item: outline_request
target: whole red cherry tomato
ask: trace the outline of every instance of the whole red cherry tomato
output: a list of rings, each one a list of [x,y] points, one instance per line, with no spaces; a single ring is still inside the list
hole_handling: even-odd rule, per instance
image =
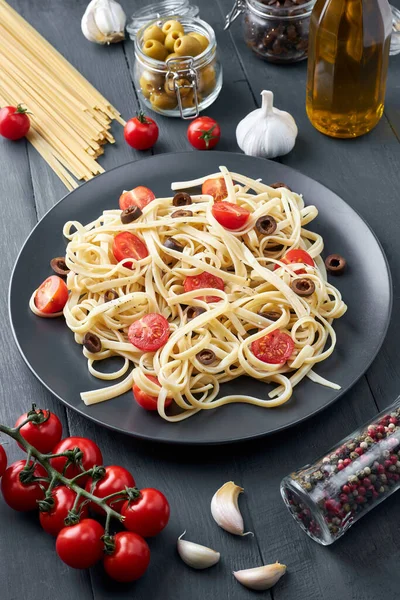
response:
[[[136,580],[143,576],[146,571],[150,561],[150,550],[145,540],[140,536],[132,532],[120,532],[115,535],[115,550],[110,554],[106,554],[103,561],[105,570],[110,577],[119,582],[131,582]]]
[[[216,146],[220,139],[221,132],[218,123],[212,118],[206,116],[202,116],[192,120],[188,128],[187,136],[190,143],[193,147],[199,150],[208,150]]]
[[[105,532],[103,526],[93,519],[83,519],[80,523],[71,526],[65,527],[59,532],[56,542],[56,551],[61,560],[69,566],[78,569],[86,569],[95,565],[103,556],[104,545],[102,538]]]
[[[55,536],[66,526],[64,521],[68,516],[69,511],[73,508],[76,497],[76,492],[65,486],[58,486],[52,490],[51,495],[54,501],[54,506],[48,511],[40,511],[39,517],[42,528],[48,533]],[[81,519],[86,519],[88,516],[88,508],[87,504],[82,507],[80,506],[84,500],[82,497],[77,508],[77,512],[80,512]]]
[[[103,459],[102,454],[98,446],[93,441],[86,438],[78,437],[70,437],[62,440],[53,448],[52,453],[55,454],[61,453],[78,448],[82,451],[83,455],[82,460],[82,464],[85,471],[90,469],[96,465],[98,466],[103,464]],[[67,457],[58,457],[51,459],[51,465],[58,471],[62,473],[67,461]],[[78,475],[81,471],[77,465],[72,464],[67,467],[64,475],[68,478],[72,478]],[[89,477],[84,476],[78,480],[79,483],[82,487]]]
[[[46,489],[49,483],[44,481],[40,482],[21,483],[20,474],[24,469],[26,462],[25,460],[21,460],[12,464],[4,473],[1,480],[1,489],[5,502],[12,508],[17,511],[29,511],[37,509],[37,501],[44,499],[44,491],[41,489],[40,484]],[[40,477],[44,478],[48,477],[47,473],[41,465],[36,464],[33,474],[36,477]]]
[[[92,493],[99,498],[103,498],[111,494],[118,492],[124,492],[125,487],[135,487],[135,481],[131,473],[121,466],[114,465],[105,467],[106,472],[105,477],[97,481],[92,491],[92,479],[89,479],[86,484],[86,490]],[[111,506],[115,510],[119,512],[126,498],[126,496],[120,500],[116,500],[117,496],[106,503]],[[95,503],[91,503],[91,508],[96,512],[100,514],[104,514],[104,510]]]
[[[5,451],[2,445],[0,445],[0,476],[1,478],[7,468],[7,456]]]
[[[42,453],[50,453],[54,447],[60,440],[62,436],[62,425],[59,419],[55,414],[45,410],[37,410],[33,409],[33,410],[20,416],[15,425],[16,428],[31,415],[35,412],[42,417],[40,423],[29,422],[20,429],[20,433],[24,439]],[[21,449],[25,451],[24,447],[19,442],[18,444]]]
[[[127,121],[127,122],[124,128],[124,136],[126,141],[129,145],[137,150],[143,150],[151,148],[157,141],[159,133],[158,127],[155,121],[140,111],[137,116]]]
[[[0,135],[11,140],[17,140],[25,136],[28,132],[30,128],[30,120],[27,113],[27,109],[23,108],[19,103],[17,107],[11,106],[6,106],[0,109]]]
[[[62,311],[68,299],[68,289],[66,284],[61,278],[56,275],[50,276],[40,285],[35,294],[34,303],[37,309],[43,313],[47,314],[52,313],[56,313]]]
[[[166,526],[169,520],[170,512],[170,506],[165,496],[159,490],[152,488],[146,488],[139,491],[139,498],[127,501],[122,505],[121,513],[125,518],[124,524],[125,528],[144,537],[152,537],[158,535]]]

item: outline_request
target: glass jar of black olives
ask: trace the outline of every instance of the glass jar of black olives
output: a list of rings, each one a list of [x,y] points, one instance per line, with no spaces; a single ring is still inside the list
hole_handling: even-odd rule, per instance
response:
[[[281,64],[301,61],[307,57],[309,24],[311,13],[316,0],[237,0],[231,12],[227,15],[225,30],[243,12],[244,37],[246,44],[260,57],[270,62]]]
[[[281,492],[284,502],[294,518],[312,539],[323,545],[331,544],[344,534],[352,525],[389,496],[400,488],[400,396],[393,404],[346,438],[311,465],[306,466],[284,478],[281,484]]]

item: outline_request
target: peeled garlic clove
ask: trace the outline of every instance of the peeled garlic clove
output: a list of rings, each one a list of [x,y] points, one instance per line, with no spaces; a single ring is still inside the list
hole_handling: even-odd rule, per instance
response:
[[[177,545],[177,550],[182,560],[189,566],[199,570],[208,568],[219,562],[220,558],[220,553],[207,547],[188,541],[182,539],[186,532],[185,530],[184,533],[178,538]]]
[[[89,41],[101,44],[105,44],[114,43],[123,40],[125,36],[125,32],[126,16],[120,4],[114,0],[92,0],[87,7],[85,12],[82,18],[81,25],[82,32]]]
[[[281,577],[285,574],[287,567],[277,562],[276,563],[259,567],[233,572],[234,577],[243,585],[248,588],[254,590],[266,590],[274,586]]]
[[[245,490],[231,481],[224,484],[214,495],[211,502],[211,512],[214,519],[219,526],[225,530],[235,535],[245,536],[253,533],[251,532],[244,533],[244,525],[242,516],[239,509],[238,502],[239,495]]]

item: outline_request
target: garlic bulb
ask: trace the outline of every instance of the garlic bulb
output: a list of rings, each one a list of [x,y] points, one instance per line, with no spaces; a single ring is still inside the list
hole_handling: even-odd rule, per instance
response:
[[[233,572],[234,577],[243,585],[253,590],[267,590],[277,583],[277,582],[286,572],[286,566],[276,562],[276,563],[259,567]]]
[[[81,22],[81,28],[84,35],[89,41],[100,44],[107,44],[119,42],[124,39],[125,33],[126,15],[120,4],[114,0],[92,0],[87,7]]]
[[[224,484],[214,495],[211,502],[211,512],[214,519],[219,526],[225,530],[235,535],[245,536],[253,533],[251,532],[244,533],[244,525],[242,516],[239,509],[238,502],[239,495],[245,490],[231,481]]]
[[[186,564],[195,569],[201,570],[215,565],[220,559],[220,553],[207,547],[188,541],[182,539],[186,532],[186,531],[178,538],[177,545],[177,549],[180,556]]]
[[[262,96],[262,107],[251,112],[238,124],[236,131],[236,136],[238,145],[245,154],[258,157],[271,158],[282,156],[290,152],[294,146],[298,131],[296,124],[292,116],[288,113],[273,107],[273,92],[264,90],[261,94]]]

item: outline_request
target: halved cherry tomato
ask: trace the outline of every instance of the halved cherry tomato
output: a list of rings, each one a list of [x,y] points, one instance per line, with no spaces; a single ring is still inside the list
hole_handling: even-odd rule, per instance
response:
[[[144,537],[153,537],[159,534],[165,528],[168,523],[170,514],[170,507],[167,499],[159,490],[152,488],[146,488],[139,491],[139,497],[133,500],[126,501],[121,510],[121,514],[125,517],[124,524],[125,528],[138,534]]]
[[[219,202],[213,205],[212,209],[212,213],[216,220],[224,227],[228,229],[234,230],[242,228],[247,221],[251,213],[239,205],[224,201],[223,202]]]
[[[103,464],[102,454],[99,447],[92,440],[81,437],[70,437],[61,440],[53,449],[52,454],[59,454],[77,448],[82,451],[83,455],[82,460],[81,460],[84,470],[88,470],[96,465],[98,466]],[[51,465],[58,471],[63,473],[68,457],[62,456],[50,459]],[[74,464],[70,464],[66,469],[64,475],[68,478],[72,478],[78,475],[81,471],[79,467]],[[83,485],[87,480],[89,476],[84,476],[78,480],[79,485]]]
[[[110,554],[106,554],[103,561],[104,569],[111,578],[119,582],[131,582],[136,580],[143,576],[146,571],[150,561],[150,551],[148,545],[144,539],[135,533],[127,531],[116,533],[114,540],[115,540],[115,550]]]
[[[46,314],[59,312],[63,309],[68,299],[68,289],[66,283],[59,277],[55,275],[52,275],[45,280],[39,287],[36,292],[34,299],[34,304],[38,310]]]
[[[194,290],[202,289],[207,288],[213,288],[218,289],[224,291],[224,282],[222,279],[207,272],[204,272],[199,275],[193,276],[187,276],[184,281],[184,291],[187,292]],[[221,301],[221,298],[214,296],[207,296],[197,298],[203,300],[208,303]]]
[[[10,465],[2,477],[1,482],[1,489],[5,502],[12,508],[17,511],[29,511],[37,509],[37,501],[44,499],[44,493],[39,484],[46,488],[50,485],[45,481],[38,482],[34,481],[27,483],[22,483],[20,477],[21,472],[25,469],[26,460],[21,460]],[[40,464],[36,464],[33,475],[37,477],[45,478],[48,477],[46,470]]]
[[[7,468],[7,456],[5,451],[2,445],[0,445],[0,476],[1,478]]]
[[[142,240],[138,237],[129,232],[122,232],[117,234],[113,242],[113,252],[115,259],[119,262],[126,258],[132,258],[136,260],[140,260],[148,256],[148,251],[146,246]],[[123,265],[128,268],[132,268],[133,262],[127,262]]]
[[[56,545],[56,551],[61,560],[69,566],[78,569],[84,569],[91,568],[95,564],[103,557],[104,545],[102,538],[105,532],[104,527],[94,519],[87,518],[75,525],[64,527],[57,536]]]
[[[284,364],[289,359],[293,352],[294,348],[294,343],[291,337],[287,334],[279,330],[275,330],[251,343],[251,351],[257,358],[263,362],[271,364]]]
[[[280,259],[282,263],[289,264],[302,263],[310,266],[314,266],[314,262],[312,258],[305,250],[299,249],[292,249],[287,251],[283,258]],[[296,270],[296,274],[303,274],[307,272],[303,269],[299,269],[301,270]],[[279,269],[279,264],[275,264],[274,269],[275,270]]]
[[[20,429],[20,433],[24,439],[42,453],[50,453],[54,447],[60,440],[62,436],[62,425],[59,419],[54,413],[50,413],[46,410],[35,410],[38,414],[42,413],[42,418],[45,419],[42,423],[37,424],[30,422],[25,425]],[[28,418],[28,413],[25,413],[20,416],[14,426],[17,427]],[[18,444],[21,449],[25,451],[24,447],[19,442]]]
[[[208,194],[214,197],[215,202],[219,202],[227,198],[228,194],[224,178],[220,178],[208,179],[202,185],[202,194]]]
[[[169,324],[166,318],[157,313],[150,313],[131,324],[128,331],[128,337],[130,342],[136,347],[145,352],[154,352],[163,346],[168,340],[170,333]]]
[[[85,487],[86,491],[90,492],[95,496],[101,499],[117,492],[122,492],[123,494],[126,487],[133,488],[136,486],[134,478],[128,470],[118,465],[113,465],[105,467],[105,475],[102,479],[97,480],[92,491],[93,480],[90,478],[87,482]],[[110,506],[119,512],[126,500],[126,494],[120,499],[118,495],[106,502]],[[99,514],[104,514],[105,511],[95,503],[91,501],[90,506],[93,511]]]
[[[42,528],[51,535],[56,536],[66,526],[64,521],[68,516],[69,511],[72,510],[76,497],[76,493],[66,486],[62,485],[57,487],[52,490],[51,494],[54,504],[50,511],[42,511],[39,513],[39,517]],[[85,499],[81,497],[77,509],[82,519],[88,518],[88,505],[80,506]]]
[[[150,203],[155,197],[154,193],[148,188],[144,186],[139,186],[131,190],[125,192],[120,196],[119,201],[120,210],[124,210],[131,206],[136,206],[142,209]]]
[[[140,406],[146,410],[153,411],[157,411],[157,405],[158,397],[150,395],[140,389],[138,385],[134,384],[132,390],[136,401]],[[146,375],[147,378],[154,383],[160,386],[160,384],[157,377],[150,375]],[[172,402],[172,398],[167,397],[165,403],[165,407],[169,407]]]

